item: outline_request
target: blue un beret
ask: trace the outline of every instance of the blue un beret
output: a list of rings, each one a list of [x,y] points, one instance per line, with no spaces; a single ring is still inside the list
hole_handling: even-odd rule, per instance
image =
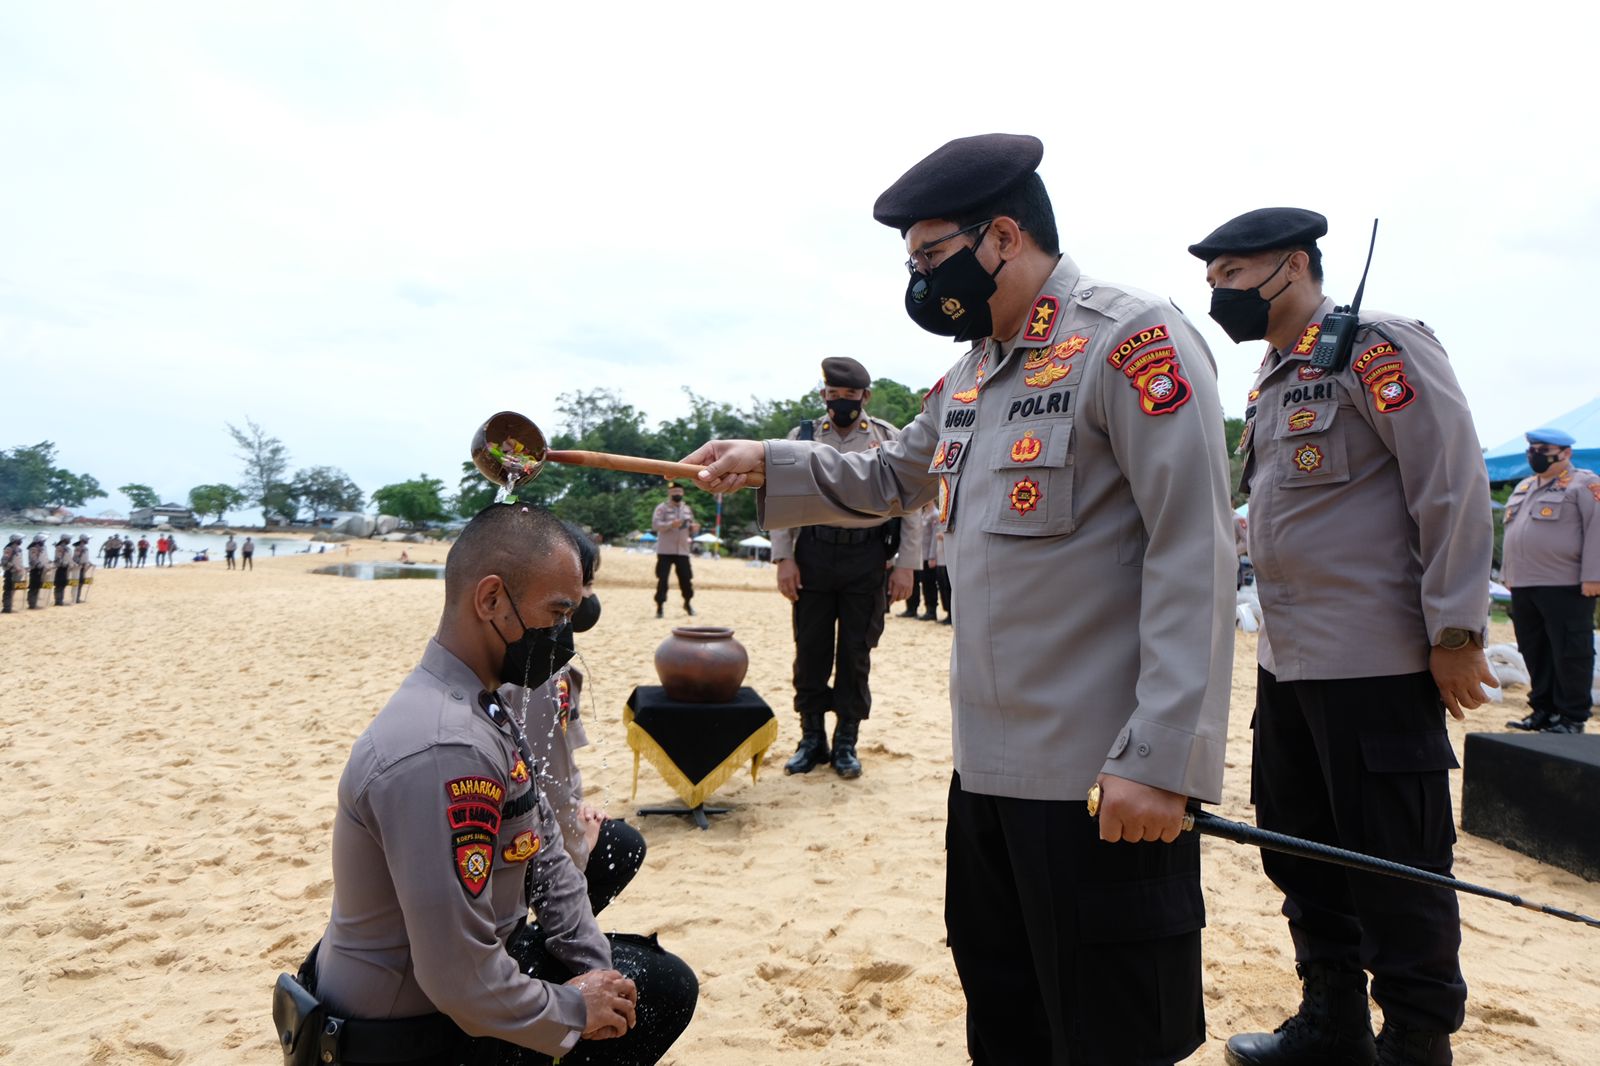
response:
[[[1247,254],[1294,246],[1311,245],[1327,233],[1327,220],[1322,214],[1304,209],[1279,207],[1253,210],[1224,223],[1200,242],[1189,246],[1188,252],[1207,263],[1225,254]]]
[[[879,196],[872,211],[876,221],[903,231],[922,220],[956,217],[988,204],[1036,171],[1044,153],[1041,140],[1028,135],[988,134],[951,140],[916,164]]]
[[[1550,445],[1560,447],[1573,447],[1577,440],[1570,434],[1560,429],[1549,427],[1545,427],[1526,432],[1525,437],[1530,443]]]

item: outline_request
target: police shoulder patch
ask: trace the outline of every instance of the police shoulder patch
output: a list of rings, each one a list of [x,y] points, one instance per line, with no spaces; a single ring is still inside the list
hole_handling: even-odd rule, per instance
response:
[[[1362,376],[1362,383],[1368,387],[1376,409],[1379,413],[1392,414],[1410,405],[1418,397],[1415,389],[1409,384],[1401,360],[1377,366]]]
[[[1056,297],[1049,295],[1041,295],[1030,312],[1030,321],[1025,334],[1025,340],[1047,343],[1053,334],[1059,309],[1059,302]]]
[[[475,899],[481,894],[488,881],[492,867],[494,835],[481,829],[468,829],[452,834],[452,861],[455,874],[468,896]]]

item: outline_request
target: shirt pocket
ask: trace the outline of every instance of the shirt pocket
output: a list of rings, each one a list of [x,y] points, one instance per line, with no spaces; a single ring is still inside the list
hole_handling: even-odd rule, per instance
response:
[[[1532,520],[1546,522],[1556,522],[1560,520],[1562,512],[1563,501],[1559,499],[1545,501],[1537,501],[1529,506],[1529,513]]]
[[[1349,480],[1348,458],[1343,433],[1334,430],[1342,409],[1336,399],[1286,405],[1276,418],[1273,437],[1283,457],[1284,473],[1282,484],[1284,488],[1304,488],[1343,483]]]
[[[1075,528],[1072,499],[1074,466],[1072,450],[1073,418],[1062,418],[1025,424],[998,435],[990,466],[1000,479],[1000,494],[993,513],[988,516],[982,530],[989,533],[1031,536],[1049,536],[1070,533]]]

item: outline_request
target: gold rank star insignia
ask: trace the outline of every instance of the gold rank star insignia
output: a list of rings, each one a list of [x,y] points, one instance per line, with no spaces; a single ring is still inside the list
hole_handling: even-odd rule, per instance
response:
[[[1048,331],[1051,320],[1056,312],[1056,308],[1048,303],[1041,302],[1035,308],[1035,316],[1029,332],[1035,336],[1044,336]]]

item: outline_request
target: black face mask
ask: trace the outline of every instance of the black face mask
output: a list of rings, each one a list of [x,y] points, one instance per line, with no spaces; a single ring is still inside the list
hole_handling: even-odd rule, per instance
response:
[[[861,401],[852,399],[834,399],[825,401],[825,405],[835,425],[842,427],[852,426],[862,415]]]
[[[1285,291],[1291,283],[1287,282],[1270,298],[1262,298],[1260,284],[1248,290],[1224,288],[1213,288],[1209,314],[1235,343],[1264,339],[1267,334],[1271,302]],[[1261,283],[1263,285],[1278,273],[1287,261],[1286,255],[1271,274]]]
[[[684,498],[682,494],[669,494],[669,500],[675,504],[677,503],[681,503]]]
[[[514,602],[507,589],[507,598],[519,623],[525,628],[522,634],[516,641],[506,641],[496,625],[490,622],[507,647],[497,676],[502,683],[533,687],[541,685],[570,661],[574,653],[570,641],[563,643],[560,638],[567,627],[565,623],[538,629],[526,627]]]
[[[597,595],[592,594],[584,597],[572,614],[570,629],[574,632],[585,632],[593,628],[597,623],[601,615],[601,605]]]
[[[991,335],[993,326],[988,300],[997,290],[995,279],[1004,265],[1004,260],[991,275],[977,260],[974,246],[956,251],[926,275],[915,275],[910,279],[905,296],[905,309],[916,325],[935,335],[952,337],[956,342],[970,342]],[[977,244],[981,244],[987,229],[979,235]]]
[[[1557,456],[1530,449],[1526,453],[1528,464],[1534,473],[1541,474],[1546,471],[1559,460]]]

